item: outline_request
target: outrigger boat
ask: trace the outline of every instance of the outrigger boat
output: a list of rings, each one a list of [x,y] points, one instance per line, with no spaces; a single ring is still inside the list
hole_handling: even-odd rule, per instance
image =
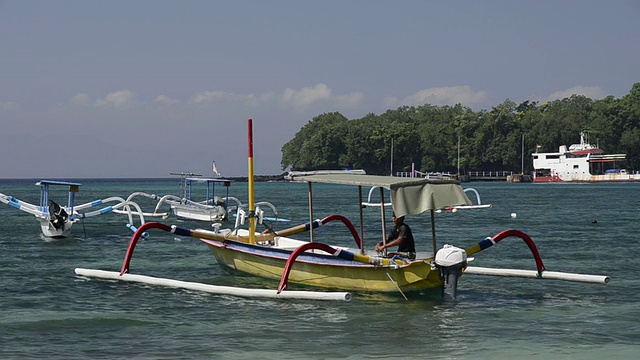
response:
[[[135,192],[129,195],[126,201],[133,202],[134,199],[142,197],[157,201],[154,210],[150,212],[144,212],[140,214],[147,218],[158,218],[167,219],[170,215],[170,211],[162,211],[168,206],[177,219],[201,221],[212,223],[220,223],[229,220],[230,216],[236,216],[239,208],[241,214],[246,215],[243,209],[247,207],[238,198],[229,196],[229,188],[233,180],[221,178],[205,178],[198,174],[181,172],[170,174],[181,176],[180,185],[182,192],[181,196],[168,194],[163,196],[141,192]],[[272,209],[273,217],[264,217],[265,220],[283,222],[288,222],[289,220],[280,218],[274,205],[266,201],[262,201],[255,204]],[[193,186],[198,183],[206,184],[205,200],[200,201],[194,200]],[[216,195],[216,185],[226,187],[226,196],[222,197]],[[118,213],[128,213],[124,210],[113,210]],[[134,211],[133,215],[140,215]]]
[[[136,203],[117,197],[112,197],[94,201],[79,205],[75,205],[75,196],[81,185],[80,183],[63,181],[45,180],[39,180],[35,185],[41,188],[40,201],[39,205],[32,204],[21,200],[15,197],[0,193],[0,201],[10,206],[34,215],[39,223],[43,235],[48,238],[64,238],[70,236],[73,225],[78,221],[85,218],[108,213],[115,210],[123,209],[122,211],[127,214],[129,222],[126,226],[135,232],[136,228],[134,225],[133,216],[136,211],[131,211],[132,206],[141,213],[140,207]],[[50,192],[52,186],[69,186],[67,205],[63,207],[51,199]],[[111,203],[116,201],[115,205],[107,206],[99,210],[88,212],[82,212],[83,210],[100,205]],[[144,217],[140,215],[140,225],[145,223]]]
[[[483,240],[466,250],[449,245],[438,248],[435,234],[434,211],[451,207],[472,205],[458,181],[348,174],[320,174],[299,176],[296,180],[309,183],[309,218],[313,220],[313,184],[338,184],[356,187],[360,192],[360,235],[348,218],[336,214],[283,230],[268,229],[259,233],[255,227],[262,222],[263,211],[253,205],[253,154],[252,123],[249,119],[249,229],[241,229],[237,221],[234,229],[195,230],[153,222],[142,225],[132,237],[120,273],[86,269],[76,269],[76,274],[83,276],[124,280],[210,291],[197,288],[194,283],[180,284],[171,279],[149,278],[130,274],[130,264],[136,244],[142,233],[152,229],[160,229],[178,235],[199,238],[209,247],[217,261],[224,268],[252,275],[281,280],[277,290],[258,295],[249,289],[217,287],[211,292],[245,296],[290,297],[294,292],[288,289],[289,283],[325,289],[318,293],[317,299],[347,300],[351,298],[350,292],[368,292],[401,293],[406,299],[409,294],[423,293],[428,290],[440,291],[445,299],[456,299],[458,277],[464,272],[493,275],[533,277],[541,279],[553,279],[608,284],[608,276],[576,274],[547,271],[531,238],[519,230],[506,230]],[[386,236],[384,187],[390,189],[391,205],[396,216],[430,213],[433,251],[417,253],[414,260],[396,255],[371,253],[365,249],[362,204],[362,190],[363,186],[380,188],[381,197],[382,239]],[[474,271],[468,265],[469,257],[509,237],[518,237],[525,241],[535,258],[536,271],[532,272],[498,269],[494,272],[479,268]],[[314,229],[335,221],[343,223],[349,230],[354,240],[354,247],[335,246],[319,242],[314,238]],[[305,232],[311,234],[308,241],[294,239],[289,236]]]
[[[184,176],[183,172],[181,182],[181,187],[183,191],[183,197],[178,201],[171,201],[170,206],[175,216],[179,219],[193,220],[213,222],[218,222],[228,220],[227,212],[229,197],[229,190],[232,180],[219,178],[207,178],[196,176]],[[206,184],[206,194],[204,201],[197,201],[193,200],[193,184]],[[216,184],[226,187],[226,197],[222,198],[215,195]]]
[[[234,180],[218,178],[205,178],[198,174],[183,172],[179,173],[169,173],[172,175],[177,175],[181,177],[180,182],[181,196],[171,195],[171,194],[160,196],[143,192],[135,192],[129,195],[126,201],[132,201],[137,197],[142,197],[157,200],[155,207],[153,212],[143,212],[142,215],[146,217],[159,217],[166,219],[169,217],[170,211],[161,211],[168,206],[177,219],[213,222],[227,221],[228,217],[227,212],[229,201],[235,204],[241,204],[238,199],[229,196],[229,190],[230,184]],[[206,184],[205,200],[200,201],[193,200],[193,184],[202,183]],[[215,186],[217,183],[226,188],[226,197],[215,196]],[[117,213],[124,213],[124,210],[118,210]]]
[[[176,218],[184,220],[194,220],[215,223],[223,222],[229,220],[229,214],[236,216],[239,208],[241,214],[246,206],[236,197],[229,196],[229,189],[233,180],[221,178],[183,177],[182,181],[183,195],[182,199],[177,199],[169,195],[162,198],[157,205],[155,210],[156,214],[162,206],[162,202],[168,202]],[[206,183],[205,201],[197,201],[193,200],[193,184]],[[266,201],[257,202],[255,206],[269,207],[275,216],[269,217],[264,217],[263,220],[274,221],[282,221],[287,222],[287,219],[280,218],[274,205]],[[222,197],[216,195],[216,183],[219,186],[224,186],[226,190],[226,196]]]

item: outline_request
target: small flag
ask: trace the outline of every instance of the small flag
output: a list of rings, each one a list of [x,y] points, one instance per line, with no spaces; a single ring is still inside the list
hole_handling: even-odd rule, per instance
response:
[[[217,162],[213,161],[213,169],[212,167],[213,172],[216,176],[220,176],[222,175],[218,172],[217,168],[216,163]]]

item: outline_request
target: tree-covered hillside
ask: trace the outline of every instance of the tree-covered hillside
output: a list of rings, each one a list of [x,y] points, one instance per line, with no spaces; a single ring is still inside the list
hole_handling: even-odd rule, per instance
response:
[[[568,145],[579,142],[579,132],[588,131],[590,143],[598,144],[606,153],[627,153],[627,169],[640,169],[640,83],[635,83],[629,94],[618,99],[610,96],[599,101],[576,95],[544,104],[528,101],[517,104],[508,99],[489,110],[474,111],[462,105],[448,106],[435,106],[427,104],[417,107],[401,107],[379,115],[369,114],[359,119],[348,119],[338,112],[319,115],[305,125],[282,149],[281,169],[305,170],[355,168],[364,169],[371,174],[389,175],[392,143],[394,171],[410,171],[413,162],[416,169],[423,172],[436,171],[456,172],[458,164],[458,140],[460,140],[460,172],[509,170],[520,172],[522,165],[522,138],[524,134],[524,171],[529,174],[532,169],[531,153],[536,151],[536,145],[540,145],[539,151],[546,152],[557,151],[559,145]]]

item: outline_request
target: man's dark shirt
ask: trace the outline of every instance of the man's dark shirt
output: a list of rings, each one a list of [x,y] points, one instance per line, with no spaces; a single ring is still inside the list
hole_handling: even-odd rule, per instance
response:
[[[403,223],[402,225],[398,226],[394,226],[386,242],[392,241],[401,236],[404,239],[402,243],[398,248],[397,252],[411,252],[415,253],[415,244],[413,236],[411,230],[409,226]]]

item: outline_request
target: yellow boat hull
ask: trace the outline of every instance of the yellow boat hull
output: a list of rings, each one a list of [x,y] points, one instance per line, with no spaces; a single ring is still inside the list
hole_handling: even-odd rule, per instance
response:
[[[384,267],[342,260],[328,255],[324,256],[316,255],[316,258],[304,259],[301,255],[292,267],[289,277],[289,282],[307,286],[354,291],[398,293],[398,288],[405,292],[414,292],[443,287],[443,281],[437,268],[432,268],[430,263],[423,261],[416,261],[397,267]],[[227,268],[244,273],[277,280],[281,280],[288,256],[286,251],[275,251],[265,246],[263,250],[258,246],[229,242],[223,243],[216,241],[204,240],[207,244],[220,265]]]

